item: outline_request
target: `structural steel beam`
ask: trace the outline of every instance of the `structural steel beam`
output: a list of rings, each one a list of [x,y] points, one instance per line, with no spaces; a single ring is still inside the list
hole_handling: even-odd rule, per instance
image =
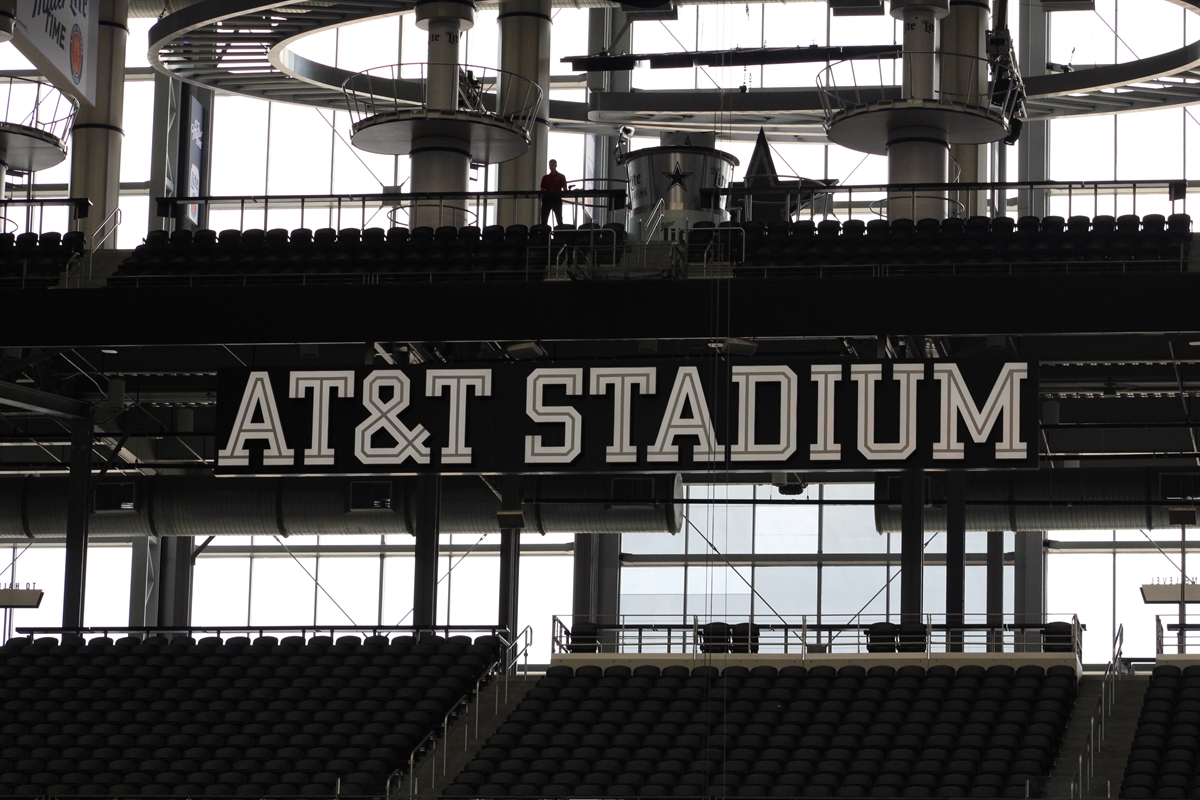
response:
[[[21,385],[7,382],[0,382],[0,405],[31,412],[71,419],[88,419],[89,405],[80,401]]]

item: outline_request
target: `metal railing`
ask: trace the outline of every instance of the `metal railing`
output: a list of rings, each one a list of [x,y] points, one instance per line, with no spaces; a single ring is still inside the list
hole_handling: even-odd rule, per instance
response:
[[[428,109],[429,67],[453,65],[422,63],[386,65],[361,72],[346,79],[341,86],[351,117],[352,131],[357,132],[366,126]],[[496,119],[528,133],[536,121],[542,101],[542,91],[537,83],[515,74],[489,67],[459,64],[458,110]]]
[[[1156,615],[1155,622],[1156,655],[1183,655],[1200,653],[1200,622],[1186,622],[1180,625],[1178,621],[1178,615]],[[1167,637],[1168,632],[1176,635]],[[1177,622],[1170,622],[1173,618]]]
[[[115,240],[115,236],[123,219],[122,210],[118,207],[113,210],[97,227],[92,235],[88,255],[88,277],[93,278],[93,260],[95,251],[102,246],[111,238]]]
[[[1145,213],[1147,204],[1155,200],[1162,203],[1149,211],[1172,213],[1186,196],[1188,189],[1200,186],[1200,181],[1177,179],[1154,180],[983,182],[806,186],[790,191],[773,191],[770,198],[788,202],[787,208],[803,207],[809,213],[797,215],[796,219],[824,220],[867,219],[886,218],[888,197],[916,199],[926,193],[982,193],[987,199],[986,205],[975,213],[992,218],[1030,213],[1026,210],[1035,196],[1046,203],[1046,213],[1068,217],[1080,214],[1087,216],[1139,214],[1139,198]],[[742,221],[749,221],[755,192],[741,187],[715,190],[729,197],[731,210],[742,206]]]
[[[389,798],[397,796],[402,776],[408,776],[408,797],[417,797],[419,789],[418,770],[427,762],[431,767],[430,788],[437,784],[437,756],[440,742],[442,742],[442,776],[446,775],[450,750],[449,742],[450,728],[454,722],[465,718],[469,712],[472,699],[475,699],[475,737],[471,738],[469,721],[463,724],[463,752],[468,751],[471,740],[477,740],[479,735],[479,701],[483,688],[495,678],[503,677],[504,698],[507,702],[508,676],[523,658],[526,672],[528,668],[528,653],[532,643],[532,628],[528,625],[509,642],[503,634],[497,634],[505,644],[502,653],[480,676],[472,689],[455,701],[443,716],[440,726],[432,730],[410,751],[406,768],[397,769],[387,778],[386,793]],[[499,712],[500,692],[498,688],[495,693],[496,712]],[[424,754],[428,759],[422,763],[419,758]]]
[[[1081,660],[1083,627],[1075,615],[1047,615],[1038,622],[1017,621],[1014,615],[964,615],[962,622],[947,622],[947,615],[924,614],[918,622],[898,622],[900,615],[796,616],[748,621],[746,617],[694,616],[689,619],[622,615],[613,621],[594,623],[587,619],[577,628],[572,617],[554,616],[552,626],[552,653],[677,654],[697,658],[709,654],[792,654],[803,660],[813,654],[903,653],[931,655],[950,652],[1069,653]]]
[[[283,625],[279,626],[127,626],[64,627],[20,627],[15,630],[20,635],[56,638],[62,641],[85,641],[117,635],[140,639],[158,636],[170,638],[182,636],[195,638],[197,633],[224,640],[235,637],[295,635],[307,639],[317,636],[362,635],[409,635],[434,634],[448,638],[455,635],[494,636],[507,636],[508,628],[495,626],[448,625],[426,626]]]
[[[0,126],[31,129],[52,137],[60,150],[65,154],[69,137],[78,108],[78,100],[56,89],[50,82],[39,78],[30,78],[9,75],[0,77],[0,106],[4,110],[0,120]]]
[[[1103,747],[1107,729],[1107,719],[1113,712],[1117,683],[1122,675],[1130,674],[1123,658],[1123,624],[1118,629],[1114,638],[1111,657],[1103,676],[1100,695],[1092,709],[1088,733],[1077,757],[1077,768],[1071,780],[1070,798],[1083,798],[1091,788],[1091,781],[1095,774],[1095,767],[1098,753]],[[1106,782],[1106,796],[1111,797],[1111,785]]]
[[[985,112],[1007,125],[1025,98],[1020,75],[1002,70],[1000,75],[986,58],[950,52],[908,51],[901,60],[893,57],[867,58],[835,62],[818,74],[816,83],[823,108],[827,127],[836,122],[838,115],[869,108],[905,104],[915,100],[956,109]],[[922,85],[920,75],[927,71],[932,80],[928,85]]]
[[[445,208],[444,218],[448,221],[465,208],[480,228],[496,222],[498,204],[510,200],[541,200],[542,191],[524,191],[440,192],[389,192],[354,194],[304,195],[261,195],[162,197],[156,199],[157,216],[167,218],[174,217],[180,209],[190,205],[202,206],[207,211],[237,211],[239,231],[247,229],[247,217],[252,218],[250,228],[332,227],[336,229],[355,228],[361,230],[387,222],[404,224],[401,214],[409,214],[419,201],[428,209],[428,201],[436,202]],[[565,202],[590,202],[594,206],[604,200],[608,209],[624,218],[626,189],[570,189],[560,194]],[[276,216],[272,226],[272,212]]]

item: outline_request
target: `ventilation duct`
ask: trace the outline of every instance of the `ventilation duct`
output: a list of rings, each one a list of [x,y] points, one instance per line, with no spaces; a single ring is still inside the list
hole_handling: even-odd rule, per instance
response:
[[[1160,503],[1174,498],[1162,489],[1180,474],[1153,469],[1046,469],[1037,471],[966,472],[967,530],[1048,531],[1074,530],[1159,529],[1170,528],[1167,506]],[[878,533],[899,532],[901,524],[901,475],[877,477],[875,514]],[[945,497],[945,473],[927,475],[926,488],[925,530],[929,532],[946,531]]]
[[[190,476],[139,476],[106,479],[101,487],[121,486],[121,492],[106,492],[106,496],[123,498],[123,502],[100,505],[89,519],[89,535],[95,538],[142,536],[278,535],[399,534],[413,531],[410,493],[415,490],[415,478],[325,478],[221,478]],[[678,474],[628,478],[588,475],[523,477],[525,531],[537,533],[678,533],[683,522],[682,481]],[[65,534],[69,478],[58,476],[0,477],[0,539],[62,538]],[[499,533],[500,499],[479,476],[444,476],[440,529],[444,533]]]

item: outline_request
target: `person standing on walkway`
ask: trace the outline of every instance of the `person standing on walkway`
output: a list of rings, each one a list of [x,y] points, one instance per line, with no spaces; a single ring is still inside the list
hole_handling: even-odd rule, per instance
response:
[[[557,171],[557,161],[552,159],[549,163],[549,173],[542,178],[540,188],[542,193],[541,202],[541,216],[542,224],[547,224],[551,213],[553,213],[557,221],[557,225],[562,225],[562,192],[567,189],[566,177]]]

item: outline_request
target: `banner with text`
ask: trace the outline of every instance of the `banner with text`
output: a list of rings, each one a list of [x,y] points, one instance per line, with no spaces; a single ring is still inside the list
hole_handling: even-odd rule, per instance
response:
[[[468,473],[667,471],[722,469],[772,472],[828,469],[947,468],[1031,468],[1037,465],[1037,389],[1034,363],[978,360],[960,362],[812,363],[793,360],[716,361],[700,359],[573,363],[516,362],[471,366],[432,365],[344,369],[232,369],[219,371],[217,413],[218,474],[463,472]]]
[[[97,51],[99,32],[99,0],[16,0],[15,9],[14,42],[22,53],[28,58],[61,90],[77,97],[89,104],[95,104],[96,89]]]

